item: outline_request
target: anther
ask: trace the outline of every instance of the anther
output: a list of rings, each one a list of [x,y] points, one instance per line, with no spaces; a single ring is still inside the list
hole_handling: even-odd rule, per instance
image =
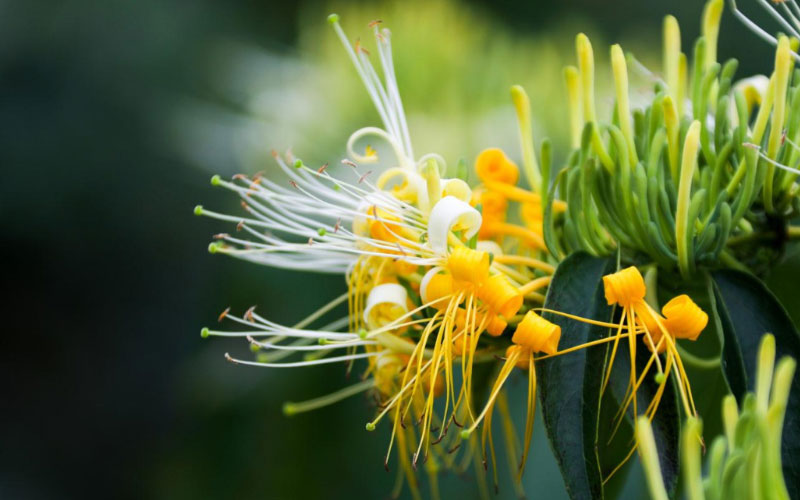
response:
[[[230,311],[230,309],[232,308],[228,307],[218,316],[218,322],[221,322],[227,315]]]
[[[235,364],[238,364],[238,361],[230,356],[229,353],[226,352],[224,356],[226,360]]]
[[[225,233],[219,233],[214,235],[213,234],[213,239],[218,239],[216,240],[224,239],[230,236],[229,234]]]
[[[358,181],[359,184],[361,184],[372,172],[373,171],[368,171],[360,177]]]
[[[372,422],[368,422],[365,427],[367,431],[371,431],[370,432],[375,430],[375,424]]]
[[[234,174],[232,177],[233,180],[247,180],[247,176],[246,175],[241,173],[236,173],[238,174]]]
[[[327,169],[328,165],[328,163],[325,163],[316,171],[321,174]]]
[[[244,319],[248,320],[246,321],[254,322],[253,315],[253,313],[256,308],[255,304],[249,308],[244,315]]]
[[[298,187],[297,183],[295,181],[291,180],[289,181],[292,186],[293,187],[297,189]]]
[[[352,161],[348,159],[345,159],[341,160],[342,165],[343,164],[349,166],[353,168],[357,168],[357,164]]]
[[[243,229],[245,225],[245,221],[243,220],[237,224],[236,229],[237,232],[242,230]]]
[[[378,19],[377,19],[368,23],[368,27],[371,28],[373,28],[382,23],[382,20]]]

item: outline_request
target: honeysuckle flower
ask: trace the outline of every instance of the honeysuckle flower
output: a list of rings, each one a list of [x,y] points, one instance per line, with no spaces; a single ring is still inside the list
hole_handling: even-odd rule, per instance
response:
[[[463,163],[450,178],[446,160],[435,152],[415,157],[393,67],[389,31],[371,22],[377,50],[372,56],[359,42],[351,45],[334,15],[329,18],[381,119],[382,127],[365,127],[350,135],[341,165],[312,167],[293,155],[273,155],[284,180],[261,174],[224,180],[215,176],[211,183],[239,194],[246,217],[195,209],[197,213],[234,224],[237,232],[219,234],[209,250],[271,266],[344,275],[347,291],[293,326],[278,325],[249,308],[241,317],[226,310],[219,318],[245,327],[235,331],[203,329],[203,336],[245,337],[257,353],[254,362],[225,355],[235,363],[273,368],[345,363],[348,371],[362,367],[361,380],[333,393],[283,407],[287,415],[308,411],[369,390],[378,404],[365,429],[373,430],[384,420],[392,428],[384,466],[395,453],[399,465],[398,488],[406,481],[414,497],[420,496],[416,468],[424,466],[435,489],[438,468],[464,469],[471,464],[492,464],[495,486],[498,482],[492,422],[496,409],[503,420],[510,465],[519,486],[533,435],[538,361],[597,346],[608,347],[606,371],[598,374],[601,398],[609,383],[620,343],[625,342],[631,359],[626,391],[613,422],[612,440],[626,416],[654,418],[672,376],[686,416],[698,416],[678,341],[696,341],[708,324],[708,315],[685,293],[672,298],[659,311],[652,286],[633,265],[602,277],[605,299],[618,315],[609,323],[542,307],[561,258],[580,249],[601,257],[616,253],[619,261],[651,269],[675,269],[688,280],[703,263],[736,262],[726,249],[730,235],[748,231],[748,211],[759,192],[767,214],[789,208],[797,190],[793,177],[771,175],[772,193],[751,168],[770,165],[793,174],[800,159],[800,122],[786,119],[786,107],[800,104],[795,88],[789,103],[788,78],[794,53],[787,37],[778,37],[774,75],[732,83],[733,70],[716,63],[716,43],[721,1],[710,0],[704,15],[704,37],[698,45],[691,91],[676,20],[665,20],[664,78],[655,82],[656,94],[645,111],[631,109],[626,58],[618,44],[610,48],[616,95],[614,119],[601,124],[595,111],[593,47],[585,34],[576,37],[577,66],[565,69],[573,148],[561,173],[552,176],[549,142],[543,142],[538,160],[534,147],[528,98],[521,86],[511,88],[520,131],[522,159],[519,167],[501,148],[484,149],[473,162],[479,185],[468,185]],[[505,384],[516,370],[528,375],[527,410],[522,451],[518,449],[505,398]],[[607,328],[609,335],[560,350],[562,331],[552,314]],[[501,360],[485,401],[473,399],[474,365]],[[657,390],[644,409],[636,397],[648,376],[656,380]],[[311,328],[346,304],[347,314]],[[636,441],[612,475],[630,458],[640,443]],[[647,358],[643,369],[636,364],[637,352]],[[749,117],[756,104],[759,110],[751,127]],[[382,78],[370,60],[378,57]]]

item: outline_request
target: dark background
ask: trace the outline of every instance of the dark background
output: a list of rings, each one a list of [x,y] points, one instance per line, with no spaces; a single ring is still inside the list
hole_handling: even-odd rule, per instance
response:
[[[221,226],[192,216],[194,204],[234,206],[229,196],[208,186],[208,175],[175,155],[163,132],[166,104],[177,95],[214,100],[207,73],[208,42],[231,37],[290,54],[297,40],[299,18],[325,20],[326,6],[319,3],[174,1],[0,2],[0,238],[3,320],[1,338],[0,498],[144,497],[149,498],[386,498],[395,476],[382,471],[385,434],[362,432],[369,405],[359,397],[314,414],[285,419],[279,410],[283,400],[302,399],[342,386],[341,369],[275,372],[232,366],[221,355],[241,345],[201,339],[198,331],[229,304],[240,310],[256,303],[263,314],[286,324],[299,318],[301,307],[319,305],[343,287],[342,277],[298,274],[261,268],[206,253],[207,241]],[[577,13],[608,41],[633,31],[649,38],[659,54],[661,18],[670,12],[680,19],[685,48],[699,31],[700,1],[486,1],[463,2],[463,9],[482,8],[513,33],[530,33]],[[772,51],[725,12],[720,57],[740,56],[740,75],[769,71]],[[532,485],[564,490],[551,464],[531,468]],[[543,490],[528,488],[539,498]]]

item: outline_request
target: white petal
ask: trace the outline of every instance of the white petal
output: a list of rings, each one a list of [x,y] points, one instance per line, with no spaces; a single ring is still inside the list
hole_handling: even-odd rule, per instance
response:
[[[381,304],[387,303],[397,305],[407,312],[407,292],[400,284],[388,283],[376,286],[371,290],[368,296],[366,305],[363,316],[365,323],[370,324],[370,314],[373,308]]]
[[[465,181],[457,178],[453,178],[449,179],[441,179],[442,191],[442,197],[453,196],[465,202],[469,202],[471,198],[472,194],[471,188],[469,186]]]
[[[495,257],[503,255],[503,251],[499,244],[494,241],[488,240],[478,240],[476,248],[477,250],[486,252],[494,255]]]
[[[429,270],[424,276],[421,281],[420,286],[420,294],[423,304],[428,303],[427,292],[427,287],[430,281],[434,276],[440,272],[444,271],[444,268],[440,266],[436,266]]]
[[[467,203],[451,195],[443,198],[434,206],[429,218],[428,227],[428,240],[432,249],[438,254],[444,256],[447,252],[448,236],[451,230],[464,230],[464,236],[468,239],[477,233],[481,225],[482,219],[481,214]]]

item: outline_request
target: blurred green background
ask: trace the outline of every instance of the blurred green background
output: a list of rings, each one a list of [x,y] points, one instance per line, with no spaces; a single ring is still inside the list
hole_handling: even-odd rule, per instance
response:
[[[237,367],[223,361],[224,351],[248,355],[244,343],[201,339],[198,332],[228,306],[240,311],[256,303],[262,316],[290,324],[344,289],[342,277],[291,273],[262,268],[206,253],[210,235],[230,228],[191,215],[194,204],[235,212],[238,201],[207,184],[211,173],[253,172],[270,167],[269,150],[291,148],[311,164],[340,160],[348,135],[357,127],[377,124],[377,117],[324,17],[337,10],[351,38],[370,38],[366,23],[379,17],[392,29],[398,76],[417,152],[438,151],[454,162],[489,146],[501,146],[518,157],[516,128],[507,93],[511,84],[524,83],[532,97],[538,139],[548,134],[562,151],[566,138],[561,66],[572,63],[574,33],[587,31],[596,46],[601,106],[608,107],[607,45],[618,42],[658,69],[661,19],[669,12],[678,16],[686,49],[698,33],[702,2],[641,0],[366,2],[362,3],[161,1],[0,2],[0,236],[3,268],[2,397],[0,417],[0,498],[21,498],[387,498],[396,475],[382,470],[387,431],[363,431],[371,406],[363,397],[288,420],[281,415],[281,402],[317,396],[346,384],[342,367],[274,371]],[[720,58],[739,57],[739,77],[771,69],[771,50],[724,13]],[[565,498],[562,483],[540,428],[524,485],[532,498]],[[787,301],[800,274],[790,258],[770,284]],[[474,477],[444,477],[444,498],[475,497]],[[641,495],[641,477],[635,468],[626,487],[631,497]],[[504,477],[499,498],[515,497]]]

